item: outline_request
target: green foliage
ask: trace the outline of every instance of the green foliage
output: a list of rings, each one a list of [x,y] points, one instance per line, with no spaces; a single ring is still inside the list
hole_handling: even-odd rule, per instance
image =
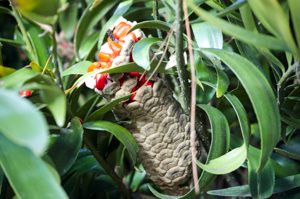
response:
[[[130,132],[121,125],[132,121],[116,121],[111,110],[121,101],[129,100],[130,94],[107,103],[84,85],[84,81],[91,76],[100,73],[152,72],[165,73],[180,102],[182,85],[178,86],[176,68],[165,69],[168,60],[178,45],[173,34],[165,56],[158,49],[171,29],[178,13],[176,4],[179,0],[157,1],[159,16],[155,16],[155,7],[152,0],[121,0],[117,1],[105,0],[51,0],[41,8],[41,0],[19,1],[0,1],[0,18],[8,18],[0,32],[0,117],[0,198],[78,198],[80,193],[83,198],[112,198],[129,197],[130,193],[154,196],[161,198],[202,198],[201,193],[195,193],[194,187],[185,196],[168,196],[156,187],[147,176],[137,157],[138,147]],[[200,136],[201,141],[210,140],[207,156],[203,155],[197,163],[200,172],[198,184],[201,192],[219,196],[265,198],[283,196],[283,198],[299,198],[300,176],[299,152],[300,108],[299,68],[300,60],[300,21],[298,10],[300,4],[298,0],[279,1],[275,0],[204,0],[200,1],[186,0],[191,29],[193,34],[192,41],[196,74],[196,91],[197,113],[208,135]],[[87,72],[88,67],[96,60],[96,56],[106,39],[107,31],[121,16],[138,23],[129,30],[142,29],[147,37],[136,44],[133,49],[132,56],[134,62],[112,68]],[[230,182],[223,183],[217,175],[230,175],[240,185],[232,187]],[[179,53],[188,52],[186,30],[179,30],[184,37],[183,46]],[[19,92],[30,89],[32,95],[20,98]],[[185,68],[190,73],[192,66],[189,62]],[[186,82],[193,83],[189,73]],[[163,62],[155,70],[161,57]],[[158,57],[151,62],[154,52]],[[7,58],[12,54],[16,55],[12,60]],[[24,68],[15,65],[17,60]],[[217,184],[225,185],[216,190]],[[53,60],[48,62],[50,54]],[[187,61],[192,58],[187,54]]]

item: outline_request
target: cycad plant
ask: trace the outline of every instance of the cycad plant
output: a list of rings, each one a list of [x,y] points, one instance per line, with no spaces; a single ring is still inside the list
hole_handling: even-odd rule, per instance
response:
[[[163,0],[158,1],[128,0],[53,0],[49,1],[35,0],[0,1],[0,50],[0,199],[14,198],[214,198],[218,196],[264,198],[298,198],[300,182],[299,148],[300,110],[299,102],[300,16],[297,12],[300,7],[300,0],[280,0]]]

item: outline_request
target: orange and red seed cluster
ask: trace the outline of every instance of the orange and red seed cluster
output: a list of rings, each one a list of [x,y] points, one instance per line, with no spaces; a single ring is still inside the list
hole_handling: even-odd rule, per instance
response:
[[[135,34],[131,32],[127,34],[128,30],[132,27],[131,25],[124,22],[120,22],[115,28],[112,33],[114,37],[112,40],[109,36],[107,40],[109,48],[112,50],[112,53],[100,52],[98,55],[100,62],[95,62],[90,65],[87,72],[91,72],[95,70],[103,69],[107,69],[111,67],[114,59],[118,56],[119,56],[122,50],[122,46],[121,44],[125,42],[125,38],[128,37],[132,39],[136,42],[140,40],[140,38],[137,38]],[[130,73],[126,73],[119,79],[120,87],[121,87],[124,81],[128,78],[133,78],[137,77],[138,81],[138,85],[131,90],[131,92],[135,92],[139,87],[143,86],[146,81],[145,76],[143,76],[140,81],[141,74],[137,72],[128,72]],[[99,90],[103,90],[108,81],[112,81],[108,78],[108,73],[101,73],[103,74],[98,74],[95,76],[96,84],[96,88]],[[133,101],[135,101],[136,92],[129,100],[128,102]],[[145,86],[152,86],[154,82],[150,81],[149,80]],[[132,57],[130,54],[130,62],[133,62]]]

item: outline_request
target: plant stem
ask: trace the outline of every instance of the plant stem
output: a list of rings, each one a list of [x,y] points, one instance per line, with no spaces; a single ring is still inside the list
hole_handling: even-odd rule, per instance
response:
[[[11,2],[12,1],[8,1],[10,2],[10,5],[13,11],[13,14],[17,22],[21,32],[24,38],[26,44],[26,48],[29,52],[33,58],[35,62],[38,62],[36,53],[33,48],[30,40],[27,34],[27,32],[23,23],[22,22],[19,12],[14,8]]]
[[[60,72],[60,69],[58,64],[57,49],[57,43],[55,35],[57,24],[57,20],[54,25],[51,27],[53,28],[52,31],[52,39],[53,43],[52,56],[53,62],[55,67],[56,81],[57,86],[64,92],[64,88],[63,83]]]
[[[182,0],[176,0],[176,24],[175,28],[176,44],[175,48],[176,54],[176,58],[178,75],[181,87],[181,91],[183,99],[183,108],[186,113],[189,114],[190,110],[190,98],[191,94],[188,81],[188,74],[186,69],[185,66],[183,55],[183,25],[182,21],[183,17],[182,2]]]
[[[299,67],[300,63],[300,60],[296,60],[294,64],[292,66],[288,67],[287,71],[283,73],[281,78],[280,79],[277,85],[277,103],[279,107],[279,109],[281,109],[282,103],[285,96],[284,94],[284,90],[285,84],[287,80],[287,79],[290,75],[291,73],[295,71],[295,69]]]
[[[175,29],[176,39],[176,44],[175,48],[176,52],[176,58],[178,75],[180,83],[181,90],[183,102],[183,109],[185,110],[186,114],[190,115],[191,99],[191,94],[188,81],[188,75],[187,70],[184,65],[183,50],[183,34],[182,29],[183,31],[182,17],[183,19],[182,1],[180,0],[176,0],[176,25]],[[210,138],[208,134],[203,130],[203,126],[199,117],[196,116],[195,121],[195,129],[200,137],[200,138],[205,149],[208,153],[210,146]]]
[[[153,16],[154,20],[159,20],[158,4],[158,2],[157,1],[153,1]],[[163,38],[162,33],[160,29],[157,29],[157,34],[159,39],[160,37],[162,39]]]
[[[114,171],[106,162],[103,157],[99,154],[97,150],[93,145],[88,139],[84,133],[83,137],[83,141],[84,143],[94,156],[95,158],[106,172],[116,184],[118,187],[123,196],[127,199],[131,198],[130,195],[129,191],[126,188],[122,181],[119,177]]]

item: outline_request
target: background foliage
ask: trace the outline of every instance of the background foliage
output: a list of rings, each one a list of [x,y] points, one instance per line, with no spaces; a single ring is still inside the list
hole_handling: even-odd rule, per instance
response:
[[[150,66],[152,72],[159,60],[150,63],[149,48],[156,52],[175,22],[177,22],[166,54],[156,56],[163,59],[157,72],[165,73],[179,101],[186,107],[191,95],[180,95],[189,91],[181,81],[190,82],[190,70],[192,66],[185,67],[179,59],[188,49],[186,31],[180,28],[185,18],[182,13],[182,0],[145,1],[137,0],[114,1],[108,0],[17,0],[0,2],[0,186],[0,199],[13,198],[134,198],[146,197],[175,198],[166,195],[150,181],[137,158],[138,148],[129,132],[121,126],[124,121],[116,121],[110,110],[119,102],[131,96],[126,96],[107,104],[97,95],[83,85],[84,79],[98,71],[86,75],[87,68],[97,58],[95,56],[106,39],[106,31],[120,16],[139,23],[133,28],[141,28],[148,38],[137,43],[133,50],[133,58],[135,62],[114,68],[100,71],[114,73],[125,72],[142,72]],[[299,76],[298,72],[300,55],[300,18],[298,12],[300,2],[296,0],[187,0],[189,24],[192,29],[192,41],[196,75],[196,92],[197,114],[204,126],[201,139],[204,144],[203,154],[198,163],[200,193],[195,193],[194,188],[186,195],[177,198],[214,198],[218,196],[264,198],[298,198],[300,182],[300,156],[299,151],[300,107]],[[176,52],[178,66],[167,70],[164,68],[170,56]],[[20,98],[19,93],[24,90],[30,90],[32,95]],[[183,35],[183,47],[178,41]],[[182,74],[180,70],[187,72],[186,77]]]

